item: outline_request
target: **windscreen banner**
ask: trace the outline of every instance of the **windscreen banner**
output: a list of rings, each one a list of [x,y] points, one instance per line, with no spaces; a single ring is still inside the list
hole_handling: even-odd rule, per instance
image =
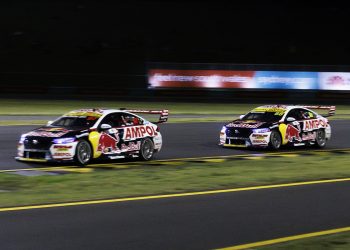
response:
[[[293,90],[350,90],[350,73],[338,72],[324,72],[290,71],[254,71],[222,70],[195,70],[153,69],[148,70],[148,83],[149,88],[191,88],[236,89],[270,89]]]

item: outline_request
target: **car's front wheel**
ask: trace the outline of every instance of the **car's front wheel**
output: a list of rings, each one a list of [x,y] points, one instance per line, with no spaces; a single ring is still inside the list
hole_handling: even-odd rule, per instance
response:
[[[316,138],[315,143],[316,141],[316,147],[321,148],[325,147],[326,143],[326,137],[325,130],[323,129],[318,129],[316,133]]]
[[[76,147],[75,160],[79,165],[85,165],[89,163],[91,161],[92,157],[92,149],[90,143],[85,140],[80,140],[77,145]]]
[[[153,158],[154,152],[154,145],[153,141],[150,138],[146,138],[142,140],[139,155],[140,159],[145,160],[151,160]]]
[[[275,130],[271,131],[270,137],[270,141],[269,145],[271,149],[276,150],[277,150],[281,147],[282,141],[282,140],[281,136],[279,132]]]

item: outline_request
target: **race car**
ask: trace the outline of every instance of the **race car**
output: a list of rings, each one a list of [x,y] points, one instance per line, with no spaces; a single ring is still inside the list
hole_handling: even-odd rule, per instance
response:
[[[336,106],[306,106],[284,105],[263,105],[252,110],[248,113],[222,127],[220,134],[219,146],[228,147],[255,147],[270,148],[277,151],[281,146],[287,145],[296,146],[313,145],[322,149],[331,137],[331,127],[326,117],[335,114]],[[321,115],[315,112],[314,109],[328,109],[328,115]]]
[[[151,160],[155,152],[160,152],[162,145],[162,136],[159,128],[157,124],[168,121],[168,110],[137,110],[115,109],[97,109],[86,109],[74,110],[43,126],[22,135],[18,143],[17,155],[16,159],[20,161],[38,161],[51,162],[74,161],[80,165],[86,165],[93,159],[101,158],[114,159],[130,157],[137,157],[143,160]],[[158,122],[151,122],[140,116],[136,113],[151,114],[159,115]]]

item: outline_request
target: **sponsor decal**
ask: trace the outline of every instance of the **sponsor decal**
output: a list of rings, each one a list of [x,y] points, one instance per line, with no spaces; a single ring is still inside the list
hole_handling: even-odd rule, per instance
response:
[[[115,134],[116,138],[108,134],[104,133],[103,133],[100,138],[97,150],[105,154],[117,154],[123,152],[133,151],[137,151],[140,150],[140,145],[141,145],[140,141],[134,142],[129,142],[128,144],[122,143],[119,148],[118,146],[119,138],[118,134]]]
[[[326,121],[325,121],[322,119],[313,119],[311,120],[307,120],[303,121],[303,130],[306,131],[314,130],[320,128],[325,128],[327,125]]]
[[[316,138],[316,133],[314,132],[310,132],[302,135],[302,140],[306,140],[304,141],[311,140],[315,140]]]
[[[95,119],[92,117],[98,118],[102,116],[103,115],[103,111],[99,109],[82,109],[80,110],[72,111],[64,115],[65,116],[76,116],[89,117],[90,121],[91,120]]]
[[[71,149],[72,147],[72,145],[54,145],[53,148],[58,149]]]
[[[267,144],[268,142],[266,140],[262,139],[256,139],[252,140],[252,143],[255,144]]]
[[[252,134],[252,137],[255,139],[264,139],[269,136],[268,135],[268,134]]]
[[[247,121],[246,121],[242,123],[241,122],[235,123],[237,122],[233,122],[226,125],[226,127],[232,127],[249,128],[256,128],[260,126],[266,122],[254,122],[254,123]]]
[[[144,126],[139,126],[129,127],[125,128],[124,131],[123,139],[126,140],[131,140],[148,136],[152,137],[158,135],[158,133],[153,126],[147,125],[142,125]]]
[[[117,148],[117,144],[119,141],[119,135],[117,134],[113,134],[117,137],[114,137],[106,133],[102,133],[99,139],[97,150],[104,153],[120,151],[119,150],[118,146]]]
[[[53,156],[56,157],[71,157],[73,156],[69,153],[60,152],[56,152],[56,154],[55,152]]]
[[[290,124],[288,124],[286,130],[286,135],[285,139],[286,139],[290,142],[294,141],[293,140],[293,139],[298,141],[302,141],[301,137],[300,136],[300,129],[298,125],[298,128],[297,128]]]
[[[281,115],[281,116],[285,113],[286,109],[274,107],[258,107],[260,108],[256,108],[252,111],[255,112],[276,112],[276,113]]]
[[[42,128],[31,132],[26,135],[31,136],[35,136],[52,137],[60,137],[68,133],[69,131],[69,130],[62,128]]]
[[[136,141],[138,142],[130,142],[128,145],[124,144],[121,145],[121,151],[123,152],[132,151],[136,151],[140,150],[140,145],[141,145],[140,141]]]

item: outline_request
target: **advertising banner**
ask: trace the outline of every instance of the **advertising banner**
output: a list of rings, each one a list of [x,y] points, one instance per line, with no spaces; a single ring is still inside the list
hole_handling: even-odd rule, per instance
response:
[[[148,71],[149,83],[149,87],[152,88],[249,88],[254,85],[253,80],[254,71],[244,71],[222,70],[178,70],[156,69],[152,69]]]
[[[344,90],[342,91],[350,90],[350,72],[319,72],[297,71],[262,71],[240,70],[216,70],[208,69],[204,70],[178,69],[150,69],[148,72],[148,88],[201,88],[224,89],[264,89],[287,90]]]
[[[254,78],[254,88],[269,89],[318,89],[318,72],[301,72],[279,71],[257,71]]]
[[[320,73],[319,74],[319,88],[322,90],[350,90],[350,73],[340,72],[322,72]]]

